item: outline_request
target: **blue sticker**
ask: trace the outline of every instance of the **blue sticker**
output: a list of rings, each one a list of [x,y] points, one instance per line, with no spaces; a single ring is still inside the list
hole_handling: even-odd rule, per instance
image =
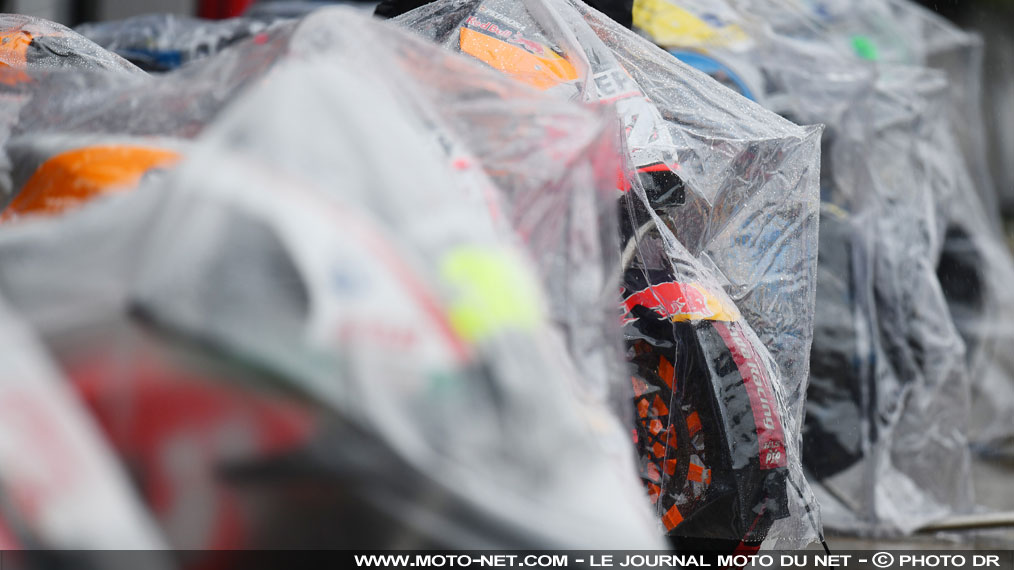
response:
[[[184,62],[182,52],[176,50],[166,51],[132,48],[125,48],[127,49],[117,50],[118,54],[128,60],[145,62],[149,65],[155,65],[161,69],[172,70],[181,66]]]
[[[693,51],[669,50],[671,54],[681,61],[709,75],[721,83],[752,101],[756,101],[755,95],[743,80],[731,68],[709,56]]]

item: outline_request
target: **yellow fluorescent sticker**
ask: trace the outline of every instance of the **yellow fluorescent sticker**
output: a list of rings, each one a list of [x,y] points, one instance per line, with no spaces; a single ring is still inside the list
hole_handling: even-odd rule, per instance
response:
[[[442,276],[457,289],[458,294],[450,308],[449,315],[451,323],[457,333],[470,342],[474,342],[504,329],[533,329],[539,321],[539,296],[529,274],[520,262],[504,251],[470,247],[457,249],[447,256],[442,264]]]
[[[667,47],[728,47],[748,42],[749,38],[739,26],[732,24],[721,27],[713,26],[692,13],[666,0],[635,0],[632,13],[634,26],[644,31],[655,43]]]

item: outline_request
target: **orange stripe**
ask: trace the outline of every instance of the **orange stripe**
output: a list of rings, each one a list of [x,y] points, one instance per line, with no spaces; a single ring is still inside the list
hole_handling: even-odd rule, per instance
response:
[[[652,503],[657,503],[661,491],[659,486],[650,482],[647,486],[649,492],[649,496]]]
[[[520,47],[463,26],[460,30],[460,50],[468,54],[498,70],[506,73],[518,80],[541,89],[546,89],[578,78],[577,70],[570,62],[547,49],[547,56],[538,56]]]
[[[663,515],[662,520],[668,530],[670,531],[677,527],[683,520],[683,518],[677,507],[674,505]]]
[[[668,417],[669,413],[668,407],[664,403],[659,396],[656,395],[653,401],[652,407],[655,414],[660,417]]]
[[[27,67],[27,53],[33,39],[31,34],[22,30],[10,32],[0,33],[0,70],[12,69],[17,71],[10,73],[0,73],[0,82],[9,85],[13,85],[31,80],[29,76],[22,71]]]
[[[645,477],[652,481],[656,483],[660,482],[661,478],[658,468],[655,463],[648,462],[645,472]]]
[[[695,411],[688,416],[687,421],[687,425],[690,436],[692,437],[698,433],[702,428],[701,420],[698,413]]]
[[[674,425],[670,425],[666,437],[666,444],[670,447],[674,449],[678,448],[678,440]]]
[[[164,149],[118,145],[79,148],[56,155],[42,164],[22,188],[17,196],[0,217],[0,221],[7,221],[18,216],[28,214],[58,214],[98,196],[137,185],[145,173],[154,168],[170,165],[179,159],[178,153]]]
[[[647,401],[643,399],[640,399],[637,404],[638,413],[639,417],[644,418],[648,416],[649,409],[649,405]]]
[[[670,390],[673,390],[673,382],[675,374],[673,365],[669,360],[664,357],[660,357],[659,365],[657,371],[662,380],[666,383]]]
[[[671,476],[675,474],[676,469],[677,465],[677,460],[673,459],[665,461],[664,467],[664,471],[666,474]]]
[[[710,483],[710,470],[698,465],[690,464],[688,471],[688,478],[689,480],[701,483]]]

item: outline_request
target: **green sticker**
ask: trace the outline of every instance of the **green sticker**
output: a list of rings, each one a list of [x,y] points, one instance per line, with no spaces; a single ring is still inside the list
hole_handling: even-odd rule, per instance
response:
[[[879,59],[877,47],[872,39],[863,35],[854,35],[852,38],[852,45],[855,52],[860,58],[871,61],[876,61]]]

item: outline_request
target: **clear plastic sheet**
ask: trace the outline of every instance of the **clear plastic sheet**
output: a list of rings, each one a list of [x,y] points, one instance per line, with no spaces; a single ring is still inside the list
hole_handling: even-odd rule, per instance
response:
[[[970,437],[979,450],[987,453],[1014,454],[1014,426],[1010,420],[1014,413],[1014,370],[1008,348],[1014,341],[1014,297],[1010,285],[1014,279],[1014,262],[1005,239],[990,223],[991,215],[977,198],[975,177],[960,159],[960,140],[946,119],[948,110],[953,103],[946,88],[938,83],[936,88],[925,93],[927,107],[920,147],[922,163],[927,165],[939,217],[940,247],[936,269],[951,315],[966,346],[966,366],[972,379],[972,418]],[[904,76],[899,81],[915,84]]]
[[[5,142],[9,136],[20,109],[30,98],[29,94],[38,75],[62,70],[87,71],[109,71],[130,78],[146,76],[142,70],[62,25],[35,17],[11,14],[0,14],[0,125],[0,143]],[[11,167],[5,156],[0,158],[0,181],[6,182],[6,173]],[[10,197],[7,193],[0,195],[0,205],[5,205]]]
[[[241,42],[242,49],[227,50],[203,61],[201,66],[189,66],[171,74],[130,76],[90,72],[31,71],[31,83],[8,88],[3,91],[28,99],[20,109],[12,134],[42,135],[47,133],[92,135],[105,134],[193,138],[241,91],[260,78],[288,52],[293,23],[277,25],[256,38]]]
[[[143,73],[140,69],[63,25],[35,17],[13,14],[0,14],[0,36],[3,40],[3,45],[0,49],[0,68],[26,69],[37,70],[69,68],[80,70],[96,70],[119,71],[138,74]],[[2,82],[9,83],[14,80],[14,76],[7,75]]]
[[[416,110],[430,118],[435,135],[448,152],[448,160],[461,166],[480,165],[509,197],[491,208],[501,208],[535,257],[552,301],[550,308],[583,372],[582,379],[590,397],[618,402],[618,358],[606,354],[618,348],[614,304],[603,299],[616,297],[615,285],[606,274],[615,266],[616,248],[613,230],[600,230],[600,225],[615,227],[615,177],[621,166],[611,163],[609,137],[597,132],[599,121],[591,121],[573,105],[552,99],[493,74],[497,82],[475,74],[474,66],[450,59],[435,69],[406,50],[386,65],[412,78],[413,99],[420,98],[429,106]],[[4,189],[15,199],[4,214],[8,220],[24,214],[22,186],[40,179],[49,182],[53,172],[39,173],[40,164],[64,158],[68,149],[89,151],[83,166],[108,168],[91,150],[116,146],[121,153],[157,159],[134,161],[153,167],[169,166],[186,146],[183,140],[195,137],[214,116],[251,82],[260,81],[279,61],[327,56],[358,66],[325,17],[316,17],[271,29],[265,36],[175,73],[139,80],[84,74],[37,74],[31,87],[18,88],[29,100],[21,110],[5,154],[16,164]],[[508,100],[499,106],[460,103],[468,93]],[[55,194],[50,183],[46,202],[69,207],[67,196]],[[139,169],[123,168],[125,175],[137,174]],[[149,168],[144,176],[156,175],[160,168]],[[76,164],[75,176],[82,177],[82,165]]]
[[[192,61],[212,55],[243,39],[264,31],[270,24],[259,19],[237,18],[222,20],[207,20],[173,14],[150,14],[119,20],[84,24],[76,28],[77,32],[147,71],[168,71]]]
[[[249,6],[243,14],[243,17],[252,18],[268,21],[274,21],[286,19],[299,19],[308,15],[312,12],[326,6],[342,6],[362,11],[366,13],[372,13],[378,4],[379,0],[330,0],[323,2],[316,0],[258,0]]]
[[[988,167],[981,104],[982,66],[982,39],[968,33],[909,0],[809,1],[801,3],[749,0],[744,3],[764,9],[765,18],[787,35],[819,37],[856,56],[873,62],[930,66],[946,73],[947,82],[943,98],[935,96],[933,122],[947,121],[937,127],[934,162],[948,166],[939,170],[934,184],[951,187],[951,195],[936,197],[943,230],[938,272],[953,317],[966,344],[969,375],[973,382],[973,422],[969,436],[978,449],[988,454],[1014,454],[1014,425],[1008,420],[1014,413],[1014,367],[1005,347],[1014,342],[1010,287],[1006,285],[1014,274],[1014,264],[998,226],[997,194]],[[879,71],[886,75],[897,73],[902,67],[888,65]],[[796,8],[801,17],[785,17],[787,6]]]
[[[850,44],[859,56],[876,61],[930,66],[946,73],[947,83],[945,94],[936,96],[934,121],[945,118],[946,124],[937,127],[934,160],[949,167],[938,172],[938,179],[952,188],[952,195],[938,198],[938,208],[944,220],[943,249],[938,270],[951,313],[968,348],[968,366],[973,385],[974,421],[970,437],[986,453],[1014,454],[1014,388],[1014,363],[1005,349],[1014,341],[1014,307],[1009,284],[1014,276],[1014,263],[999,227],[997,190],[989,173],[981,104],[983,46],[981,39],[909,0],[864,0],[860,2],[819,2],[818,21],[839,44]],[[889,66],[882,73],[892,73]]]
[[[30,329],[3,303],[0,307],[3,325],[0,330],[5,352],[0,372],[0,461],[4,466],[0,471],[0,542],[5,550],[48,548],[63,549],[114,549],[119,548],[158,549],[165,545],[128,482],[127,474],[117,463],[95,423]]]
[[[878,375],[878,390],[885,398],[875,406],[882,416],[896,413],[896,424],[888,439],[891,454],[881,460],[882,497],[877,495],[877,517],[888,527],[910,532],[923,523],[972,508],[972,490],[967,439],[969,374],[965,358],[965,346],[952,320],[936,270],[944,238],[945,218],[938,206],[956,199],[946,180],[960,166],[960,157],[937,156],[932,134],[936,118],[943,117],[934,100],[944,93],[944,75],[917,68],[906,68],[881,75],[873,104],[875,127],[870,147],[871,165],[883,205],[877,224],[878,241],[875,253],[874,278],[880,345],[885,352],[877,361],[890,366],[898,385]]]
[[[946,72],[948,80],[947,94],[949,101],[945,113],[960,144],[960,151],[969,167],[979,199],[986,206],[989,223],[998,227],[996,187],[991,177],[987,160],[985,131],[982,127],[983,43],[978,35],[961,29],[941,16],[911,0],[801,0],[817,25],[827,31],[841,48],[863,59],[905,65],[927,66]]]
[[[579,344],[553,325],[603,322],[601,299],[608,287],[597,266],[578,274],[588,283],[564,281],[550,299],[570,294],[573,312],[595,304],[597,315],[554,314],[539,284],[582,264],[608,265],[601,228],[553,229],[546,216],[612,223],[612,201],[600,199],[618,170],[611,113],[548,98],[393,29],[350,12],[324,10],[275,37],[284,49],[265,58],[264,45],[252,41],[154,81],[119,87],[119,101],[150,111],[131,117],[115,107],[73,100],[83,118],[69,132],[101,124],[104,134],[180,136],[176,107],[154,107],[174,93],[215,94],[213,120],[178,167],[129,194],[99,201],[59,218],[28,220],[0,230],[0,289],[43,334],[96,412],[124,460],[143,465],[147,490],[187,489],[158,515],[173,547],[241,546],[653,548],[661,546],[632,465],[628,435],[599,397],[587,397],[581,367],[571,356]],[[147,426],[149,405],[180,400],[210,411],[204,421],[175,406],[167,425]],[[548,158],[568,160],[531,189],[508,178]],[[573,243],[555,244],[571,257],[531,260],[518,245],[557,240],[561,230]],[[207,530],[228,531],[236,501],[266,516],[243,524],[240,543]],[[481,130],[513,144],[482,148],[463,128],[477,120],[487,121]],[[223,93],[223,70],[233,70],[251,88]],[[192,468],[175,474],[157,460],[181,455]],[[258,445],[264,424],[288,426],[280,437]],[[266,394],[279,410],[259,412]],[[494,178],[468,163],[475,156]],[[560,137],[534,146],[544,132]],[[155,440],[136,440],[153,429]],[[272,113],[280,106],[300,113]]]
[[[578,1],[437,1],[394,20],[455,51],[462,51],[519,80],[562,97],[614,105],[624,127],[630,172],[621,184],[621,264],[628,356],[633,372],[641,474],[663,525],[676,543],[697,538],[758,544],[766,537],[784,546],[803,544],[818,535],[819,527],[799,465],[798,433],[808,366],[816,249],[818,129],[802,129],[738,97]]]
[[[701,67],[741,93],[794,120],[825,125],[821,172],[822,214],[816,322],[804,436],[804,464],[819,490],[825,523],[833,528],[864,532],[910,531],[936,518],[970,507],[969,457],[964,432],[968,419],[968,372],[963,362],[964,346],[952,322],[936,271],[946,227],[941,209],[959,195],[951,182],[963,170],[960,154],[950,155],[934,142],[946,133],[946,114],[941,112],[942,77],[926,70],[895,67],[885,74],[850,57],[796,4],[774,0],[753,0],[727,4],[709,3],[707,19],[698,4],[689,0],[640,0],[635,5],[635,24],[676,56]]]
[[[202,65],[156,76],[145,74],[107,73],[90,70],[32,69],[17,71],[0,69],[0,134],[6,143],[0,162],[0,189],[4,193],[0,203],[9,204],[34,170],[22,172],[42,157],[52,157],[51,147],[63,148],[70,144],[88,145],[108,141],[120,141],[132,146],[179,149],[182,140],[192,139],[240,92],[267,72],[287,53],[293,24],[281,24],[255,38],[246,39],[241,50],[229,50],[202,61]],[[12,153],[29,161],[14,165]],[[4,81],[13,74],[26,80]]]

